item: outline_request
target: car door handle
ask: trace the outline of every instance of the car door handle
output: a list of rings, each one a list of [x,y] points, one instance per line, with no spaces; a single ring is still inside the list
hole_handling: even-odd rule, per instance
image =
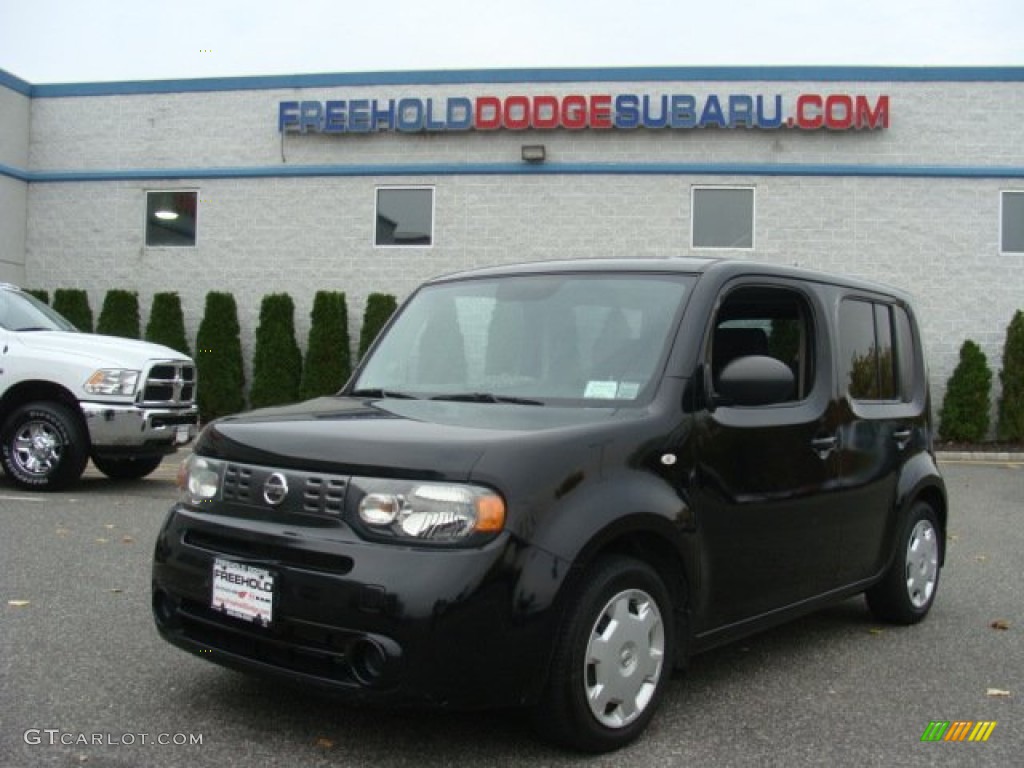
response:
[[[812,439],[811,444],[812,449],[816,452],[820,459],[825,459],[836,448],[838,441],[837,436],[829,436],[827,437],[821,437]]]

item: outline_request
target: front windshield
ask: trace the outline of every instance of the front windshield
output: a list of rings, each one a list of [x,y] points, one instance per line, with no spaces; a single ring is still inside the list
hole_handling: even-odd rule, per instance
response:
[[[77,331],[75,327],[52,308],[29,294],[14,290],[2,289],[0,293],[0,327],[10,331]]]
[[[399,396],[464,398],[483,402],[572,400],[629,402],[639,400],[652,390],[664,360],[671,332],[692,277],[664,274],[578,274],[573,273],[472,279],[428,286],[418,292],[394,322],[355,383],[353,391]]]

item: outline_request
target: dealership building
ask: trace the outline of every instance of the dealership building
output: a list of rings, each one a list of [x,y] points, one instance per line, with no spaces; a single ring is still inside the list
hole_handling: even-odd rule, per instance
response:
[[[804,266],[890,282],[916,294],[937,403],[965,338],[975,340],[998,372],[1005,330],[1015,310],[1024,308],[1024,68],[738,67],[354,73],[111,83],[32,84],[0,70],[0,280],[40,289],[85,288],[95,313],[110,287],[138,290],[145,322],[153,293],[176,290],[182,298],[189,335],[194,339],[208,290],[229,290],[236,296],[248,360],[263,295],[285,291],[295,299],[300,344],[304,344],[314,294],[319,288],[346,291],[355,338],[368,294],[381,291],[403,298],[424,278],[471,267],[552,258],[710,256]]]

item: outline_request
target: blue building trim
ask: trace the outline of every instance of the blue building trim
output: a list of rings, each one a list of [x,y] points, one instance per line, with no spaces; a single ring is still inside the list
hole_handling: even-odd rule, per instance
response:
[[[0,68],[0,87],[5,87],[26,96],[31,96],[31,84],[9,73]]]
[[[441,176],[492,175],[632,175],[810,177],[938,178],[955,179],[1024,179],[1024,167],[1002,166],[976,167],[918,165],[900,166],[885,165],[722,163],[550,163],[538,165],[515,163],[420,164],[285,165],[269,166],[208,168],[172,168],[64,171],[28,171],[0,164],[0,175],[31,183],[208,180],[275,178]]]
[[[732,67],[626,67],[598,68],[429,70],[425,71],[336,73],[105,82],[44,84],[32,85],[0,71],[0,85],[7,85],[36,98],[208,92],[227,91],[401,85],[418,86],[441,85],[642,82],[793,82],[804,81],[827,82],[1024,82],[1024,67],[884,67],[736,66]]]

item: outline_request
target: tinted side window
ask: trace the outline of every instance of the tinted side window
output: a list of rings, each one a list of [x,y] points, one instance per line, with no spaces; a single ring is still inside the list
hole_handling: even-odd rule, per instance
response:
[[[909,318],[903,308],[861,300],[843,300],[840,311],[841,364],[845,367],[844,380],[850,397],[859,400],[897,401],[910,399],[913,381],[913,343]]]
[[[900,388],[900,396],[903,401],[908,402],[912,400],[915,380],[915,357],[916,353],[912,328],[908,313],[901,307],[894,307],[897,348],[896,346]]]
[[[795,291],[783,288],[758,286],[737,289],[726,296],[717,314],[711,341],[711,353],[712,387],[717,382],[722,369],[737,358],[750,355],[769,356],[781,361],[793,371],[796,384],[789,401],[803,400],[809,395],[814,379],[816,362],[813,352],[814,331],[811,311],[802,295]]]

